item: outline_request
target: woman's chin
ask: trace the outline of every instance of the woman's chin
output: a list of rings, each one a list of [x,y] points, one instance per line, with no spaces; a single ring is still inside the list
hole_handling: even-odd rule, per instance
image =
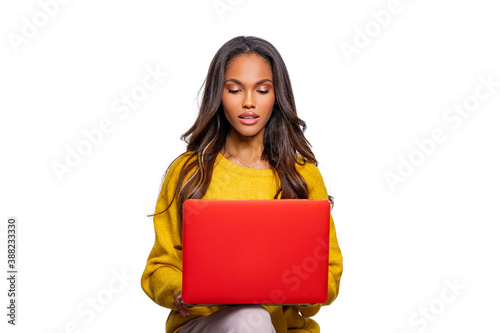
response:
[[[252,138],[256,137],[261,133],[263,129],[253,129],[249,128],[247,129],[243,129],[235,130],[235,131],[239,137]]]

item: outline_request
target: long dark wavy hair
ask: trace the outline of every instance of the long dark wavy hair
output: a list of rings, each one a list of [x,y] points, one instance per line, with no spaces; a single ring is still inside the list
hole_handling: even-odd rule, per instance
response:
[[[217,52],[211,62],[205,81],[200,90],[204,90],[198,116],[192,127],[180,137],[187,143],[188,158],[182,166],[175,190],[180,221],[180,235],[182,235],[182,206],[185,200],[202,198],[210,185],[215,160],[224,145],[230,126],[222,109],[222,100],[225,72],[228,66],[237,56],[255,54],[265,59],[272,69],[273,81],[275,92],[275,103],[270,117],[265,127],[264,140],[264,149],[261,158],[267,160],[277,176],[280,180],[281,186],[275,194],[274,199],[278,198],[281,192],[281,199],[307,199],[309,195],[307,183],[295,168],[296,162],[302,165],[308,161],[317,166],[317,161],[311,149],[311,145],[303,134],[306,128],[306,123],[298,117],[290,80],[284,61],[275,47],[267,41],[257,37],[249,36],[238,36],[225,43]],[[174,162],[186,153],[183,153],[170,164],[165,173],[164,178]],[[151,216],[165,212],[172,205],[175,195],[166,209]],[[327,195],[332,209],[334,204],[332,196]],[[186,180],[186,176],[191,173],[190,177]]]

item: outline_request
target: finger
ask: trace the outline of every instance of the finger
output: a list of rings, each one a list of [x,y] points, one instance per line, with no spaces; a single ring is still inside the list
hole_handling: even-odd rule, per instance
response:
[[[189,312],[183,307],[181,303],[182,297],[182,292],[180,292],[179,295],[178,294],[176,298],[175,296],[175,305],[179,312],[183,317],[189,315]]]
[[[174,305],[178,311],[180,311],[179,306],[180,308],[179,295],[180,294],[176,293],[173,298],[174,298]]]
[[[182,300],[182,292],[181,292],[178,298],[179,305],[180,309],[180,314],[183,316],[188,316],[189,314],[189,312],[183,307],[181,302]]]

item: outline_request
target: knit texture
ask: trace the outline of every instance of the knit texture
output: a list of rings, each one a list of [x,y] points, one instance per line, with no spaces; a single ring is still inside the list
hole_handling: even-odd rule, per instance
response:
[[[171,310],[166,323],[166,333],[176,333],[188,321],[197,317],[206,316],[225,306],[196,306],[188,309],[190,316],[182,317],[176,309],[173,303],[173,295],[182,289],[182,251],[173,247],[182,243],[179,233],[177,202],[175,198],[173,203],[166,212],[154,216],[153,221],[155,233],[155,242],[148,258],[141,280],[142,289],[156,303]],[[279,187],[279,180],[271,169],[255,169],[244,167],[229,161],[220,152],[215,161],[211,183],[203,199],[273,199],[276,192]],[[326,303],[304,306],[263,305],[269,312],[277,333],[294,332],[320,332],[319,325],[311,318],[320,310],[321,306],[331,304],[338,295],[343,266],[342,254],[339,248],[332,216],[330,214],[330,239],[328,297]],[[174,196],[176,183],[182,166],[190,153],[185,153],[175,161],[167,172],[157,202],[155,213],[164,211]],[[307,162],[303,165],[296,163],[297,170],[307,182],[309,191],[309,199],[328,199],[328,194],[319,170],[314,164]]]

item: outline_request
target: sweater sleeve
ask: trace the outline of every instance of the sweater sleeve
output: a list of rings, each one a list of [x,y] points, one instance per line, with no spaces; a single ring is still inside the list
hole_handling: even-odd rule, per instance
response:
[[[173,299],[174,294],[182,289],[182,251],[174,248],[175,245],[180,245],[181,241],[179,231],[177,201],[175,198],[168,210],[153,217],[153,221],[155,233],[155,239],[153,247],[148,257],[145,269],[141,278],[141,286],[145,293],[155,302],[161,306],[175,310]],[[175,188],[182,164],[183,158],[179,158],[173,162],[166,174],[156,205],[155,214],[164,211],[171,202],[175,192]]]
[[[328,295],[325,303],[303,306],[299,306],[299,310],[303,316],[308,317],[314,316],[320,309],[324,305],[330,305],[336,298],[339,291],[340,281],[343,270],[343,259],[341,251],[339,247],[333,219],[330,213],[330,236],[329,259]],[[309,199],[328,199],[328,193],[321,174],[318,168],[311,163],[307,163],[306,165],[307,172],[304,172],[303,175],[308,183],[309,191]]]

